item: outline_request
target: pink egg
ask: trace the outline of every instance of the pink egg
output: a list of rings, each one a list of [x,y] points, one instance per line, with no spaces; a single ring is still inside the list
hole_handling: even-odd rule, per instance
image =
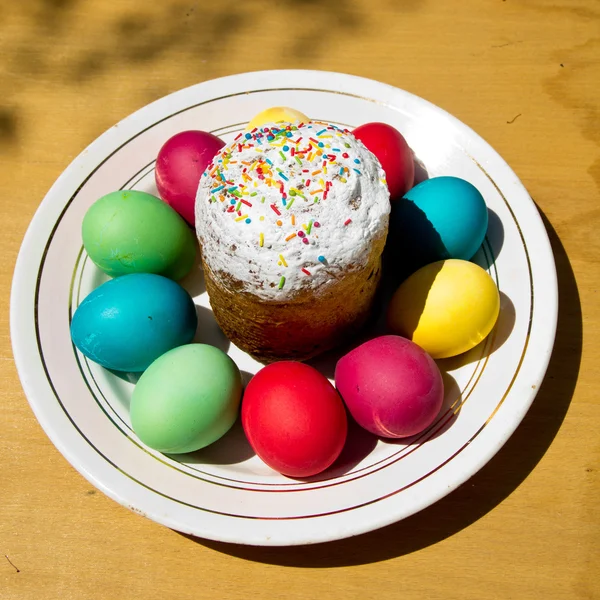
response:
[[[169,139],[161,148],[157,158],[155,170],[155,179],[160,197],[173,208],[191,225],[195,225],[195,199],[201,175],[219,151],[225,144],[221,139],[209,133],[202,131],[191,130],[178,133]]]
[[[243,428],[250,444],[258,456],[269,466],[282,474],[294,477],[307,477],[325,470],[337,459],[345,443],[347,432],[347,420],[343,402],[333,386],[320,372],[306,364],[290,361],[283,361],[267,365],[253,377],[244,393],[241,415]]]
[[[430,425],[439,413],[444,397],[443,381],[437,365],[427,353],[414,343],[400,336],[389,335],[376,338],[365,343],[348,353],[338,361],[335,373],[336,386],[354,419],[365,429],[379,436],[390,438],[401,438],[418,434]]]

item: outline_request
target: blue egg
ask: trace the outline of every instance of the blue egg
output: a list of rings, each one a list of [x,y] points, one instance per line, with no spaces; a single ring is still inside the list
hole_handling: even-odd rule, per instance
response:
[[[444,176],[429,179],[419,184],[406,193],[404,197],[393,203],[391,216],[389,244],[393,246],[392,252],[398,259],[410,262],[416,268],[439,260],[452,259],[469,260],[474,256],[484,240],[488,226],[488,210],[482,195],[471,183],[456,177]]]
[[[73,343],[86,357],[107,368],[119,371],[134,372],[144,371],[154,360],[169,350],[192,341],[197,328],[197,315],[192,298],[179,284],[167,278],[153,274],[130,274],[108,281],[89,294],[77,308],[71,323],[71,335]]]

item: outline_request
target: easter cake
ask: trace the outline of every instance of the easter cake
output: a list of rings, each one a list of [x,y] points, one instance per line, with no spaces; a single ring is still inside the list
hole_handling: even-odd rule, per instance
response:
[[[240,348],[265,362],[281,359],[305,360],[341,343],[361,327],[369,314],[381,275],[381,258],[387,237],[390,205],[385,175],[376,157],[348,131],[326,123],[309,122],[296,125],[285,123],[264,124],[240,135],[218,153],[201,177],[196,200],[196,230],[202,250],[202,261],[207,289],[215,317],[226,335]]]

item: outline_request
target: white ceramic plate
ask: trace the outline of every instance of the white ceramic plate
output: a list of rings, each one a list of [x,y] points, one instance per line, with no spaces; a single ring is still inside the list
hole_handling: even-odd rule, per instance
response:
[[[77,470],[100,490],[130,509],[176,530],[210,539],[257,545],[288,545],[319,542],[356,535],[405,518],[440,499],[470,477],[498,451],[523,418],[543,377],[552,351],[557,315],[557,290],[553,256],[541,219],[524,187],[502,158],[472,130],[439,108],[411,94],[380,83],[341,74],[307,71],[275,71],[244,74],[210,81],[176,92],[136,112],[98,138],[64,171],[41,204],[26,235],[16,266],[11,301],[11,330],[16,363],[29,402],[50,439]],[[502,293],[501,315],[496,329],[484,343],[463,357],[438,363],[446,373],[446,401],[438,420],[423,434],[401,442],[380,441],[354,427],[341,458],[330,470],[308,481],[292,481],[270,470],[250,450],[239,425],[209,449],[181,457],[166,457],[144,446],[131,430],[127,408],[133,384],[95,365],[74,350],[69,337],[70,317],[80,301],[105,279],[84,254],[79,226],[87,209],[98,197],[116,189],[131,188],[155,193],[153,163],[161,144],[170,136],[185,129],[204,129],[230,141],[258,111],[273,105],[290,105],[316,119],[352,127],[370,121],[384,121],[400,129],[430,176],[454,175],[472,182],[482,192],[490,210],[490,230],[476,261],[489,271]],[[261,366],[227,341],[214,323],[199,268],[184,284],[197,301],[200,323],[198,341],[213,343],[226,350],[249,378]]]

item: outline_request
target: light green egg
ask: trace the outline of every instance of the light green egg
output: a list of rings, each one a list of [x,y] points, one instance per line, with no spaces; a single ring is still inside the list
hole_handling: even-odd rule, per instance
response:
[[[240,371],[229,356],[213,346],[201,344],[189,344],[170,350],[151,364],[138,381],[132,396],[130,410],[132,428],[143,443],[160,452],[176,454],[196,451],[211,444],[223,436],[234,424],[238,415],[242,392],[242,381]]]
[[[107,194],[95,202],[88,210],[83,220],[82,233],[84,247],[91,259],[102,271],[113,277],[134,273],[154,273],[178,280],[185,276],[193,266],[196,252],[196,244],[194,235],[183,219],[167,204],[155,196],[143,192],[126,190]]]

